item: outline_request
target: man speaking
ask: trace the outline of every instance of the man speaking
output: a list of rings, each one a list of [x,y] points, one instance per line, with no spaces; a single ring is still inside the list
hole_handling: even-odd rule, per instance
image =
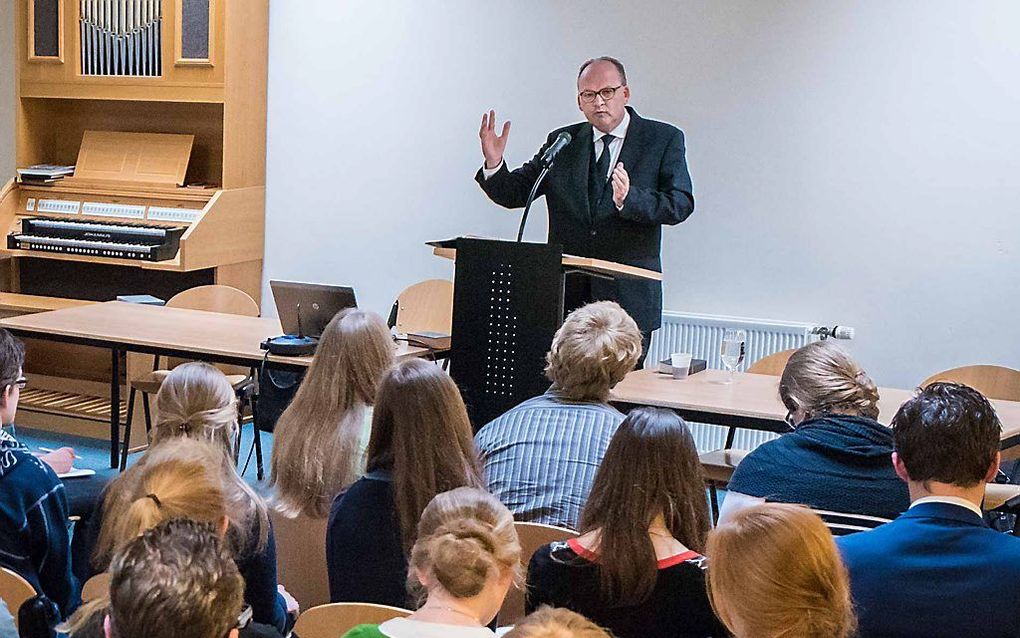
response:
[[[686,164],[683,132],[672,125],[643,118],[628,106],[630,94],[623,63],[609,56],[589,60],[581,66],[577,80],[577,104],[587,121],[554,130],[533,159],[514,171],[508,171],[503,158],[511,124],[508,120],[497,135],[494,110],[482,116],[480,136],[484,162],[475,179],[492,201],[507,208],[522,208],[541,169],[540,159],[561,133],[568,132],[572,140],[560,153],[536,196],[545,195],[549,214],[548,242],[562,245],[566,254],[598,258],[661,272],[661,225],[682,223],[694,210],[691,181]],[[608,280],[575,274],[566,276],[565,312],[595,300],[616,300],[633,318],[643,334],[643,354],[647,352],[651,332],[660,326],[662,305],[661,282],[635,279]]]

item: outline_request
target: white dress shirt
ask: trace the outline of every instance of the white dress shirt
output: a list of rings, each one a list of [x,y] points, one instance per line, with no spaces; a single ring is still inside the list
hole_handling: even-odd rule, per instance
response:
[[[918,505],[925,503],[939,503],[950,504],[966,508],[973,512],[980,517],[983,516],[980,508],[969,500],[963,498],[950,496],[929,496],[918,499],[911,503],[910,508],[913,508]]]

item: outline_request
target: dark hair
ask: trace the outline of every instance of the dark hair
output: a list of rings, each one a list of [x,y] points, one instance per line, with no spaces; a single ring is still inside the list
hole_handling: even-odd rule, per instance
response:
[[[25,347],[23,342],[13,336],[8,330],[0,328],[0,392],[16,382],[25,360]]]
[[[207,638],[211,636],[225,636],[236,623],[243,606],[244,582],[235,564],[226,551],[214,526],[185,519],[172,519],[148,530],[129,543],[111,564],[110,613],[112,633],[117,638]]]
[[[627,85],[627,81],[625,69],[623,63],[619,60],[610,56],[599,56],[599,57],[588,59],[580,66],[578,73],[578,80],[586,68],[592,64],[599,61],[608,62],[614,66],[620,75],[622,85]]]
[[[470,423],[459,390],[449,375],[436,365],[420,359],[410,359],[398,363],[384,375],[377,393],[368,452],[367,471],[390,470],[393,476],[392,489],[404,547],[409,551],[416,539],[418,522],[425,507],[437,494],[464,486],[485,488]]]
[[[1002,426],[991,404],[981,393],[965,385],[938,381],[924,388],[900,407],[892,422],[895,449],[912,481],[936,481],[963,487],[972,487],[984,481],[999,449]]]
[[[654,548],[648,534],[648,526],[656,515],[663,514],[666,526],[674,537],[690,549],[703,553],[709,525],[702,470],[693,438],[684,421],[674,412],[659,408],[643,407],[632,410],[616,431],[599,468],[582,515],[581,530],[585,533],[598,529],[599,575],[603,594],[613,605],[636,605],[646,600],[655,587],[657,576]]]

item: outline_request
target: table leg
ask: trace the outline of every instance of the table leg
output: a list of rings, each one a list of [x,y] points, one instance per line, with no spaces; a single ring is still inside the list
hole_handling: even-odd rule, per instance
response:
[[[119,463],[120,431],[120,387],[119,383],[120,369],[120,361],[121,351],[117,348],[112,349],[111,381],[110,394],[111,398],[110,409],[110,464],[111,468],[117,468]]]
[[[736,430],[737,428],[731,425],[728,429],[727,435],[724,447],[726,449],[732,448],[734,441]]]

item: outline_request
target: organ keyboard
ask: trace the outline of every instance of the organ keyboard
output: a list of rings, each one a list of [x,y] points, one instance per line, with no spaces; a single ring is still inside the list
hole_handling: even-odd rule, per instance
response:
[[[180,227],[166,227],[85,221],[71,221],[49,218],[28,218],[23,220],[21,231],[8,235],[8,248],[116,258],[161,261],[172,259],[178,252],[180,238],[186,228]]]

